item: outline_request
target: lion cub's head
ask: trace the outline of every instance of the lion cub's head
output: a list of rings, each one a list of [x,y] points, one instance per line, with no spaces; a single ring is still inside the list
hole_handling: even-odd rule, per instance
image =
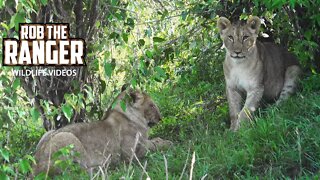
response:
[[[129,94],[132,98],[132,106],[138,110],[144,117],[147,121],[148,126],[151,127],[157,124],[161,119],[161,115],[158,107],[154,102],[146,93],[135,90],[137,91],[134,91],[131,90],[130,89]]]
[[[246,59],[246,57],[250,55],[255,47],[256,41],[261,23],[260,19],[258,17],[254,16],[248,19],[246,23],[245,22],[241,22],[231,23],[227,18],[223,17],[219,18],[217,25],[222,39],[227,52],[227,55],[231,57],[234,61],[240,61]]]
[[[138,91],[140,90],[127,89],[125,85],[124,85],[121,90],[122,92],[116,97],[118,98],[112,103],[117,105],[113,108],[117,111],[121,111],[127,115],[131,120],[143,120],[143,124],[148,126],[151,127],[157,124],[161,120],[161,116],[159,108],[151,98],[151,97],[144,92]],[[126,103],[127,110],[122,109],[120,103],[121,101]],[[104,119],[109,116],[111,107],[109,108],[107,112],[105,114],[103,119]]]

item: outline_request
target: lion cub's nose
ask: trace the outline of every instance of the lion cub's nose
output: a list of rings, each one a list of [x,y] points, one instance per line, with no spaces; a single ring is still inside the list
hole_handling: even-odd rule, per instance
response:
[[[156,123],[154,122],[149,122],[148,125],[150,127],[152,127],[156,125]]]
[[[238,50],[233,51],[238,55],[241,53],[241,52],[242,51]]]

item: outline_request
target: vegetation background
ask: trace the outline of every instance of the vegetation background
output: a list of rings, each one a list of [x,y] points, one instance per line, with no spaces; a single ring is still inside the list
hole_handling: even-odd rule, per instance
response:
[[[151,136],[159,136],[173,141],[175,146],[164,152],[150,153],[138,163],[124,164],[114,168],[107,168],[95,173],[93,179],[107,178],[112,179],[189,179],[243,179],[304,178],[320,179],[320,55],[320,0],[267,0],[263,1],[253,0],[131,0],[72,0],[68,1],[54,0],[0,0],[0,40],[9,37],[18,37],[19,23],[42,23],[59,22],[70,23],[72,37],[81,37],[87,41],[86,67],[77,68],[78,77],[14,77],[11,71],[13,67],[0,67],[0,179],[25,179],[31,172],[35,147],[45,130],[59,128],[71,123],[97,121],[124,84],[147,91],[156,101],[160,108],[164,118],[161,124],[152,129]],[[225,97],[222,67],[224,52],[216,27],[216,21],[221,15],[231,19],[246,19],[251,15],[258,15],[263,21],[260,40],[275,42],[287,48],[298,57],[304,70],[301,92],[280,106],[272,105],[256,113],[255,123],[245,125],[236,133],[229,132],[228,108]],[[88,175],[67,159],[56,164],[65,168],[65,173],[55,179],[89,179]],[[60,155],[73,156],[69,147],[61,150]],[[0,49],[0,61],[2,61],[2,43]],[[44,175],[37,179],[46,179]]]

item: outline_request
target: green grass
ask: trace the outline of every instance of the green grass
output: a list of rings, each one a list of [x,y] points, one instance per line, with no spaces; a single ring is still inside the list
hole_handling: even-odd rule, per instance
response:
[[[141,163],[147,162],[146,170],[151,179],[164,179],[167,172],[169,179],[189,178],[190,173],[192,153],[195,152],[195,162],[193,172],[193,179],[199,179],[205,176],[209,179],[221,178],[226,179],[261,179],[296,178],[302,179],[309,178],[316,179],[320,178],[320,89],[318,85],[311,86],[315,81],[319,81],[319,77],[306,79],[303,85],[305,89],[279,106],[272,105],[267,108],[261,110],[256,115],[255,121],[251,123],[244,123],[239,131],[235,133],[228,130],[227,107],[225,100],[216,97],[223,96],[222,90],[210,94],[212,86],[204,82],[198,85],[188,89],[181,86],[173,90],[169,88],[161,90],[161,93],[157,92],[152,93],[157,99],[165,118],[161,125],[152,130],[152,136],[160,136],[175,142],[175,146],[167,151],[149,154]],[[120,168],[109,173],[111,179],[121,177],[140,178],[143,171],[141,167],[135,165],[129,172],[133,175],[127,176],[128,168]],[[168,169],[166,172],[164,155],[167,161]],[[207,106],[211,104],[217,107]],[[185,171],[182,173],[185,166]]]
[[[165,179],[166,175],[170,179],[189,179],[193,152],[195,156],[195,162],[193,166],[193,179],[200,179],[204,177],[208,179],[277,179],[281,178],[288,179],[292,178],[303,179],[320,179],[320,84],[320,77],[315,75],[305,79],[303,83],[303,91],[278,106],[272,105],[264,109],[260,109],[255,115],[255,121],[244,123],[239,131],[235,133],[228,130],[228,107],[225,99],[223,81],[215,84],[207,82],[191,82],[181,81],[176,83],[174,87],[170,85],[160,88],[149,89],[149,92],[159,105],[164,118],[162,122],[151,131],[151,137],[159,136],[173,141],[175,145],[164,152],[149,153],[144,159],[140,159],[141,166],[136,162],[129,167],[127,163],[103,172],[111,179],[138,179],[147,177],[146,172],[151,179]],[[75,174],[67,173],[68,177],[82,179],[88,179],[83,173]],[[24,148],[12,147],[16,153],[21,155]],[[22,146],[28,146],[21,141],[17,141]],[[17,129],[16,138],[20,136]],[[100,174],[98,179],[104,176]]]

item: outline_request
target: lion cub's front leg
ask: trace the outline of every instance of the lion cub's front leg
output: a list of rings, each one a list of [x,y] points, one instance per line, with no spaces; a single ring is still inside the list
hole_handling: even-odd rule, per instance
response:
[[[248,89],[246,100],[244,105],[242,109],[241,108],[242,98],[240,92],[236,88],[232,88],[228,87],[227,90],[227,94],[229,105],[229,109],[231,121],[231,125],[230,128],[233,132],[234,131],[238,130],[240,126],[240,122],[243,120],[250,120],[252,117],[253,112],[257,109],[262,98],[264,89],[263,85],[260,85],[260,86]]]
[[[249,92],[248,90],[246,100],[244,106],[238,116],[238,122],[240,123],[241,120],[251,120],[252,118],[253,113],[256,111],[260,104],[260,102],[262,98],[264,90],[264,86],[262,85],[252,88]]]
[[[229,107],[229,111],[231,122],[230,130],[235,131],[239,128],[240,124],[239,120],[238,119],[238,114],[239,114],[241,109],[242,97],[240,93],[237,89],[231,87],[227,87],[227,96]]]

